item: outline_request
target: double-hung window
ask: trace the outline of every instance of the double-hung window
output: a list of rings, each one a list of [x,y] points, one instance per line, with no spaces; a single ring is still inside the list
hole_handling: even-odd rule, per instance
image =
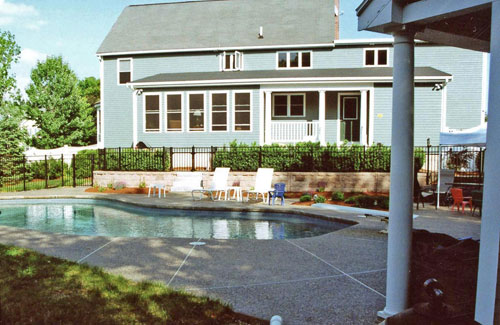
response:
[[[205,114],[204,93],[191,93],[188,95],[189,119],[189,131],[195,132],[198,131],[205,131]]]
[[[288,52],[277,52],[277,69],[287,69],[308,68],[312,68],[312,52],[310,51],[300,52],[302,51],[292,51]]]
[[[182,94],[166,94],[166,132],[180,132],[183,130],[182,123],[183,120],[182,115]]]
[[[228,131],[228,98],[227,93],[211,93],[211,131]]]
[[[305,94],[273,94],[273,116],[278,117],[305,117]]]
[[[234,131],[251,131],[251,92],[235,92],[233,101],[234,105]]]
[[[144,127],[146,132],[160,132],[160,94],[146,94],[144,97]]]
[[[365,49],[364,52],[364,65],[367,66],[387,66],[388,64],[388,49]]]
[[[237,51],[233,52],[224,52],[221,56],[221,70],[224,71],[235,71],[242,70],[243,68],[243,54],[240,52]]]
[[[119,59],[117,60],[118,80],[118,84],[125,84],[131,81],[132,79],[132,59]]]

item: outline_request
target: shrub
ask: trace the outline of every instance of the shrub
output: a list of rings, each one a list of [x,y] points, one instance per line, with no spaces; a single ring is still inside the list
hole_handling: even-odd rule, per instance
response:
[[[63,171],[63,167],[67,174],[70,167],[65,162],[62,166],[60,158],[57,160],[53,158],[49,158],[47,161],[47,173],[49,179],[55,179],[61,177]],[[27,170],[30,174],[30,178],[37,179],[46,179],[46,172],[45,159],[40,161],[36,161],[32,162],[27,166]]]
[[[326,198],[324,196],[320,195],[315,195],[314,198],[314,202],[317,203],[324,203],[326,202]]]
[[[330,198],[334,201],[344,201],[344,193],[339,191],[335,191],[337,192],[332,193],[332,198]]]
[[[385,196],[376,196],[375,198],[375,202],[374,204],[379,207],[383,209],[389,209],[389,197]]]
[[[123,182],[117,182],[114,187],[116,190],[120,190],[126,187],[126,184]]]
[[[374,206],[375,198],[367,195],[361,195],[357,197],[356,205],[357,207],[366,208],[370,208]]]
[[[301,201],[299,202],[304,202],[311,201],[312,199],[311,195],[309,194],[304,194],[306,195],[302,195],[299,200]]]
[[[358,201],[357,201],[360,195],[356,195],[358,196],[352,196],[344,200],[344,202],[349,204],[353,204],[357,205],[358,203]]]

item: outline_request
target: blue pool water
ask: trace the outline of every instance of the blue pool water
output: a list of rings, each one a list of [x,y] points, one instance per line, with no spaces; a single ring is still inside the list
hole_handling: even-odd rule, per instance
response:
[[[146,208],[115,202],[99,200],[82,200],[53,199],[49,200],[14,200],[0,201],[0,225],[57,233],[96,236],[137,237],[161,237],[217,239],[272,239],[299,238],[315,236],[335,231],[350,226],[346,224],[289,214],[275,213],[220,211],[186,210],[162,209]]]

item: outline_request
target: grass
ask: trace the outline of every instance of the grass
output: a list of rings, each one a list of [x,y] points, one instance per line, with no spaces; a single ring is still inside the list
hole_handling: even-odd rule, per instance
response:
[[[0,192],[15,192],[24,190],[24,185],[22,180],[17,182],[6,183],[0,188]],[[26,191],[30,190],[45,189],[45,179],[34,179],[36,180],[26,181]],[[60,177],[55,179],[49,179],[48,184],[49,188],[62,187],[62,181]],[[86,185],[90,186],[91,182],[91,178],[76,178],[76,186]],[[64,181],[64,186],[73,186],[73,181],[72,176],[65,176]]]
[[[12,246],[0,245],[0,324],[24,324],[28,323],[43,324],[141,324],[159,323],[166,324],[266,324],[263,320],[236,313],[227,306],[218,301],[173,290],[159,283],[147,282],[134,282],[119,276],[109,274],[98,268],[43,255],[30,250]]]

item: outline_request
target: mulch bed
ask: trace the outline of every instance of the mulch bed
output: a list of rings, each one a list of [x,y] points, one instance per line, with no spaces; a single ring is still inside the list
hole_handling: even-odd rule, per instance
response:
[[[316,194],[323,196],[327,199],[326,204],[330,204],[350,207],[354,207],[355,205],[350,203],[346,203],[343,201],[339,201],[327,200],[332,197],[332,192],[311,192],[312,196]],[[344,199],[362,194],[372,196],[390,196],[386,193],[368,192],[359,193],[357,192],[352,192],[348,193],[344,193]],[[287,198],[300,198],[305,193],[301,192],[287,192],[285,196]],[[313,201],[308,201],[304,202],[295,202],[291,204],[293,205],[306,206],[310,206],[316,203]],[[373,207],[369,209],[384,211],[388,211],[387,209],[383,209],[379,207]]]
[[[431,233],[425,230],[413,230],[410,290],[410,306],[423,302],[428,302],[429,300],[422,284],[429,278],[435,278],[442,285],[445,296],[445,303],[458,309],[460,315],[465,316],[466,323],[458,323],[465,324],[473,320],[474,315],[479,253],[479,242],[471,239],[458,240],[445,234]]]
[[[99,188],[93,187],[86,189],[85,192],[95,193],[99,193],[120,194],[148,194],[148,188],[132,188],[126,187],[122,189],[118,190],[115,189],[105,188],[104,191],[99,191]]]

